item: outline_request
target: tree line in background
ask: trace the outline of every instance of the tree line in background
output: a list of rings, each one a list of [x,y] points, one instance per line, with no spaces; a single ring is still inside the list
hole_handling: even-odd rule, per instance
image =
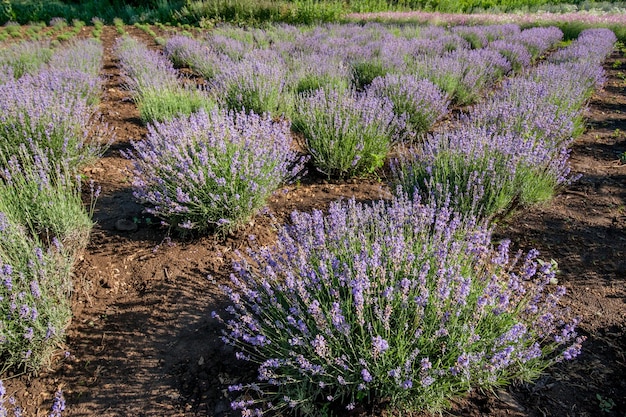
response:
[[[226,21],[250,24],[258,24],[264,22],[309,23],[318,22],[341,21],[349,12],[370,12],[408,10],[421,10],[443,12],[467,13],[485,10],[499,12],[547,10],[556,11],[590,10],[595,9],[606,11],[626,8],[626,2],[621,1],[537,0],[358,0],[204,0],[102,0],[54,0],[50,1],[36,0],[1,0],[0,23],[14,21],[23,24],[30,22],[47,21],[54,17],[87,21],[96,16],[108,22],[117,17],[128,23],[145,22],[180,23],[195,24]]]

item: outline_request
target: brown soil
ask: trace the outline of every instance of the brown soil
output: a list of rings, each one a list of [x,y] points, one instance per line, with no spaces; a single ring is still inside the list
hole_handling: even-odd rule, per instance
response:
[[[68,359],[61,352],[50,366],[35,377],[18,377],[5,381],[8,390],[25,409],[25,416],[46,416],[55,390],[62,387],[67,401],[66,417],[159,416],[231,416],[227,385],[253,376],[220,341],[220,325],[210,318],[210,311],[224,308],[225,301],[216,284],[227,280],[233,251],[246,247],[249,235],[256,235],[257,241],[269,243],[274,235],[268,215],[261,215],[244,230],[221,241],[210,237],[193,240],[182,240],[142,213],[142,207],[133,200],[127,161],[120,156],[120,150],[129,148],[131,140],[140,140],[146,133],[132,99],[124,89],[111,49],[118,34],[108,26],[102,36],[105,52],[103,75],[106,79],[101,108],[103,121],[116,128],[116,140],[104,157],[85,172],[103,188],[93,217],[96,222],[89,246],[75,269],[74,318],[67,334]],[[511,238],[516,248],[539,248],[543,258],[557,260],[561,273],[558,278],[568,289],[567,304],[582,317],[581,332],[588,337],[580,358],[549,369],[536,383],[519,385],[494,393],[475,392],[453,406],[450,416],[626,416],[626,165],[620,163],[617,156],[626,150],[626,82],[616,74],[626,70],[623,54],[615,52],[605,65],[610,80],[602,91],[594,96],[589,113],[589,129],[573,147],[571,163],[574,172],[582,174],[582,179],[562,191],[549,205],[522,211],[498,225],[497,236]],[[271,198],[270,209],[280,220],[296,209],[326,208],[329,202],[346,196],[369,201],[390,195],[384,181],[368,180],[329,182],[310,174],[299,185],[286,187]],[[120,218],[138,223],[137,232],[117,232],[115,224]],[[154,40],[135,28],[126,29],[155,48]],[[601,399],[615,403],[603,411]]]

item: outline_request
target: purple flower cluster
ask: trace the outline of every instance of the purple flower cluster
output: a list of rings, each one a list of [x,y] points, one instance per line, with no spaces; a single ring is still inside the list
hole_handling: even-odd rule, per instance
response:
[[[185,116],[197,111],[202,108],[207,109],[214,107],[214,103],[203,90],[193,87],[187,87],[179,82],[178,73],[171,62],[163,55],[155,51],[150,50],[144,45],[130,37],[119,38],[115,50],[120,62],[120,66],[128,87],[135,95],[143,122],[165,121],[178,116]]]
[[[80,42],[54,53],[73,57],[74,70],[59,64],[54,56],[50,66],[32,75],[25,75],[19,79],[0,85],[0,95],[3,99],[0,103],[0,135],[4,139],[0,149],[9,154],[16,152],[22,143],[51,152],[53,161],[68,161],[72,167],[78,167],[90,161],[101,153],[107,142],[111,140],[109,129],[98,126],[96,105],[100,92],[101,84],[97,71],[93,70],[94,62],[100,62],[103,51],[101,45],[95,45],[90,42]],[[91,67],[91,73],[81,70]]]
[[[596,53],[590,53],[589,61],[576,59],[585,55],[578,52],[582,46],[599,49],[608,53],[609,45],[614,38],[600,30],[581,33],[581,41],[576,41],[566,48],[577,51],[571,61],[558,58],[559,63],[545,63],[515,78],[505,81],[501,90],[479,105],[474,106],[468,116],[460,120],[459,127],[449,132],[431,136],[415,149],[407,151],[392,166],[396,183],[405,192],[411,194],[417,190],[432,198],[445,201],[452,195],[453,203],[458,210],[488,217],[509,209],[512,202],[530,204],[549,199],[557,187],[569,181],[569,147],[574,137],[582,131],[584,106],[594,89],[602,83],[603,77]],[[559,38],[555,31],[536,31],[553,41]],[[604,43],[595,37],[606,37]]]
[[[118,39],[115,49],[116,54],[119,59],[119,64],[127,85],[130,90],[141,94],[142,91],[149,91],[153,90],[160,91],[175,89],[179,87],[178,74],[170,61],[158,52],[152,51],[132,37],[123,37]]]
[[[3,78],[9,79],[8,75],[10,75],[17,80],[25,74],[34,74],[51,59],[53,52],[48,42],[46,43],[38,41],[24,41],[5,48],[0,49],[0,67],[2,70]]]
[[[246,223],[260,209],[265,205],[268,197],[282,183],[293,178],[302,170],[304,160],[298,158],[292,147],[289,125],[285,122],[275,122],[268,116],[213,110],[210,114],[202,110],[186,118],[179,118],[150,126],[147,139],[133,143],[134,151],[124,154],[133,161],[134,194],[140,201],[149,205],[147,211],[163,219],[173,227],[201,232],[212,230],[227,231],[235,229]]]
[[[259,49],[246,53],[239,62],[233,64],[224,69],[216,78],[213,87],[214,93],[221,98],[222,103],[226,108],[236,111],[250,111],[260,114],[269,113],[275,115],[290,112],[290,100],[286,93],[287,68],[283,59],[276,51]]]
[[[553,293],[547,289],[555,271],[537,262],[537,251],[509,256],[508,241],[495,248],[491,243],[491,232],[474,218],[458,216],[449,207],[423,203],[417,195],[412,201],[403,197],[362,205],[353,200],[331,204],[328,214],[293,212],[290,225],[281,228],[276,246],[251,252],[236,263],[230,286],[221,287],[231,301],[227,319],[213,314],[226,325],[223,341],[236,347],[242,359],[260,364],[254,404],[257,409],[278,409],[292,405],[300,409],[312,409],[316,397],[342,398],[345,403],[372,396],[391,398],[399,408],[423,408],[465,393],[465,385],[494,387],[572,355],[580,344],[567,311],[557,304],[564,290]],[[236,408],[251,412],[249,404],[236,403]]]

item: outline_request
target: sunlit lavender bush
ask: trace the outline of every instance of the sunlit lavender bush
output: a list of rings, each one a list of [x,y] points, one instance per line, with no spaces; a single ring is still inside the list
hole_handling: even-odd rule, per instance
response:
[[[36,236],[31,236],[26,227],[15,222],[4,213],[0,213],[0,376],[9,369],[31,372],[39,370],[42,364],[48,361],[62,339],[71,317],[71,313],[69,297],[72,286],[70,271],[71,264],[65,255],[61,244],[55,238],[48,249],[42,249]]]
[[[185,36],[174,36],[167,40],[164,49],[164,53],[172,62],[176,67],[189,67],[207,80],[211,80],[226,66],[233,65],[227,55],[216,52],[210,49],[209,45],[198,40]]]
[[[448,208],[423,203],[416,194],[413,200],[402,198],[365,205],[351,201],[331,204],[328,216],[319,211],[292,214],[291,224],[280,229],[277,245],[250,252],[236,264],[231,286],[221,286],[231,302],[225,317],[213,313],[225,326],[223,341],[234,347],[238,358],[258,365],[258,380],[229,387],[240,396],[230,405],[248,415],[272,414],[285,410],[301,415],[322,415],[326,411],[384,402],[400,411],[441,410],[451,400],[475,389],[502,386],[514,380],[531,380],[550,364],[577,356],[583,339],[576,336],[576,320],[558,303],[566,289],[548,286],[555,273],[548,263],[540,263],[535,249],[524,255],[510,253],[508,240],[493,246],[489,230],[472,218],[456,215]]]
[[[53,52],[48,42],[32,41],[24,41],[5,48],[0,49],[0,66],[9,66],[12,70],[13,75],[16,79],[28,73],[34,74],[51,59]]]
[[[250,111],[260,114],[269,113],[276,116],[290,113],[292,100],[286,89],[287,70],[284,61],[277,52],[266,50],[255,50],[247,54],[237,63],[223,70],[221,74],[216,78],[214,89],[224,107],[236,111]]]
[[[526,46],[534,61],[550,49],[556,46],[563,38],[563,34],[561,30],[553,26],[547,27],[533,27],[523,30],[509,39],[514,42],[519,42]]]
[[[428,131],[435,122],[439,120],[447,114],[449,102],[447,95],[431,82],[425,79],[419,80],[410,75],[398,75],[391,74],[374,79],[367,91],[380,97],[386,97],[392,101],[395,114],[405,119],[407,124],[407,130],[404,139],[413,139],[417,136]]]
[[[527,67],[530,66],[532,60],[532,56],[526,47],[520,42],[512,42],[505,40],[498,40],[490,43],[489,42],[488,49],[497,51],[509,61],[513,70],[518,72]]]
[[[116,53],[120,60],[120,65],[128,88],[135,93],[135,99],[138,105],[141,117],[144,122],[163,121],[171,119],[181,115],[188,115],[202,109],[210,109],[215,106],[214,101],[205,92],[194,87],[185,87],[179,81],[177,72],[170,61],[162,55],[149,49],[132,37],[123,37],[118,40],[115,49]]]
[[[103,54],[104,53],[102,44],[98,41],[93,39],[86,39],[84,40],[78,40],[55,51],[51,57],[49,63],[49,67],[59,70],[73,70],[80,71],[95,77],[99,75],[102,66]]]
[[[392,143],[398,139],[400,134],[405,128],[404,120],[396,116],[393,110],[393,104],[389,99],[377,97],[373,94],[356,92],[352,90],[344,91],[332,90],[328,92],[320,89],[315,92],[301,96],[297,99],[292,123],[293,129],[303,135],[305,147],[311,156],[315,168],[330,177],[338,177],[343,178],[371,173],[382,166]]]
[[[0,136],[2,140],[0,147],[8,154],[14,153],[23,144],[49,150],[49,157],[55,161],[67,160],[74,169],[91,161],[102,153],[107,144],[111,139],[111,131],[105,126],[100,126],[96,117],[96,108],[88,103],[82,91],[75,90],[68,79],[52,70],[45,70],[33,77],[25,76],[18,80],[0,86],[0,96],[4,98],[0,102]]]
[[[450,204],[458,211],[488,218],[505,213],[512,208],[513,204],[528,205],[547,201],[552,197],[557,187],[569,181],[568,148],[569,143],[563,143],[559,146],[548,144],[531,136],[522,136],[515,132],[507,133],[494,131],[488,127],[468,127],[430,136],[413,148],[405,149],[392,163],[392,188],[400,187],[401,192],[411,195],[418,193],[439,204],[451,200]]]
[[[318,53],[313,54],[300,54],[293,57],[289,63],[289,67],[291,75],[290,83],[290,88],[296,93],[309,93],[317,90],[321,88],[328,90],[334,89],[339,90],[345,90],[349,88],[351,77],[351,71],[348,65],[336,56]]]
[[[220,233],[232,231],[248,222],[266,203],[267,199],[280,184],[293,178],[302,170],[304,161],[298,158],[292,147],[289,125],[285,122],[275,122],[268,116],[214,110],[209,114],[202,110],[188,118],[178,118],[171,121],[150,126],[147,139],[133,143],[134,151],[124,154],[133,161],[134,194],[141,202],[146,203],[148,212],[163,219],[171,226],[179,229],[201,233],[216,231]]]
[[[470,50],[461,49],[441,56],[427,56],[419,57],[409,65],[409,73],[419,79],[426,78],[435,84],[449,95],[452,101],[460,105],[471,104],[480,98],[484,89],[489,87],[512,69],[511,65],[508,60],[497,51],[488,49]]]
[[[10,155],[0,150],[0,211],[17,223],[23,226],[28,234],[39,239],[38,244],[46,248],[54,241],[58,241],[63,245],[65,254],[72,260],[79,256],[87,244],[92,226],[91,210],[85,207],[82,196],[80,176],[67,160],[55,161],[49,159],[46,151],[38,148],[28,148],[23,143],[14,155]],[[98,190],[91,185],[91,209],[97,197]]]

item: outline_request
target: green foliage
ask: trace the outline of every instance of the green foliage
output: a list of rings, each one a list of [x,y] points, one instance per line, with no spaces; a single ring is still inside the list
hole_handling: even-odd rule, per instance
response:
[[[215,107],[215,103],[209,99],[207,95],[200,91],[192,89],[179,88],[179,89],[156,90],[148,89],[143,89],[140,94],[136,99],[142,121],[146,123],[169,120],[182,115],[187,116],[203,108],[208,111]]]
[[[15,79],[20,78],[25,74],[31,74],[36,72],[46,63],[50,61],[53,51],[48,43],[41,43],[24,41],[24,42],[13,45],[5,49],[0,50],[0,63],[11,67]]]
[[[383,77],[388,73],[389,69],[379,60],[367,60],[355,62],[352,65],[353,82],[355,87],[360,90],[364,90],[377,77]]]
[[[39,149],[27,150],[23,144],[16,155],[11,157],[4,153],[0,153],[0,166],[4,167],[3,176],[0,180],[0,263],[2,267],[3,282],[0,286],[0,340],[1,375],[8,369],[36,372],[49,358],[60,342],[71,317],[69,297],[72,286],[70,271],[71,267],[86,245],[92,225],[90,218],[91,212],[84,207],[80,187],[72,168],[63,162],[53,162],[48,159],[46,153]],[[96,201],[96,192],[92,189],[92,203]]]

